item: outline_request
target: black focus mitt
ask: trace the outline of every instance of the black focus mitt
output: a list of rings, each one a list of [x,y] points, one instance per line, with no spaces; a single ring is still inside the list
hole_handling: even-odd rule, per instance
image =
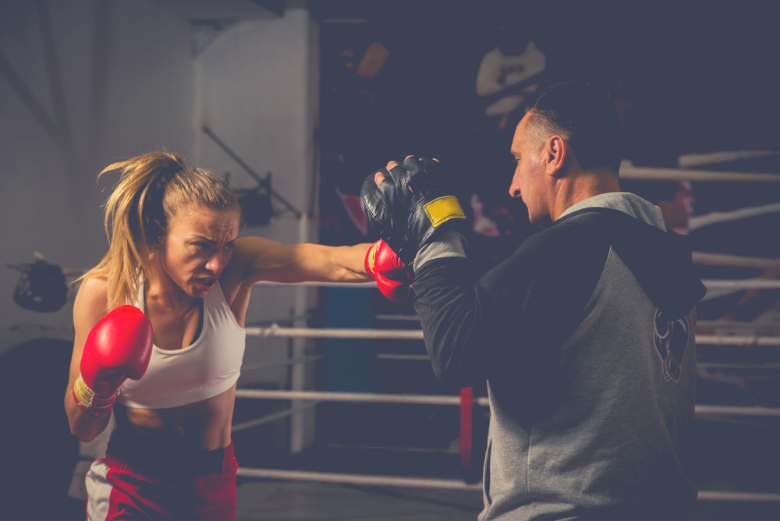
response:
[[[386,175],[385,180],[377,187],[375,183],[374,174],[370,174],[363,183],[361,194],[361,205],[370,225],[407,265],[411,264],[419,248],[431,240],[438,230],[466,223],[466,216],[457,199],[447,187],[447,181],[444,177],[441,165],[436,161],[426,158],[408,157],[403,164],[395,167],[389,171],[381,170]]]

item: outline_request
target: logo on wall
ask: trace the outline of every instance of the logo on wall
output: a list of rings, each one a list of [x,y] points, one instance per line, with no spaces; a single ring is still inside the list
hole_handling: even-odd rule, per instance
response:
[[[659,308],[655,314],[655,346],[661,359],[665,381],[679,382],[682,363],[688,342],[689,332],[689,323],[686,316],[675,320],[668,319]]]

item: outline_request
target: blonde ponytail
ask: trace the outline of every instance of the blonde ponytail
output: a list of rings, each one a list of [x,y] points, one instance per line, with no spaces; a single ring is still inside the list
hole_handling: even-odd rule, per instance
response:
[[[109,250],[99,264],[80,278],[103,278],[107,279],[108,310],[135,301],[143,275],[150,271],[150,255],[154,246],[163,243],[168,224],[183,206],[193,203],[215,210],[234,210],[240,213],[240,208],[234,195],[223,180],[206,170],[189,168],[180,156],[164,152],[153,152],[110,165],[101,172],[98,177],[108,172],[121,171],[120,181],[105,204],[105,227],[109,242]]]

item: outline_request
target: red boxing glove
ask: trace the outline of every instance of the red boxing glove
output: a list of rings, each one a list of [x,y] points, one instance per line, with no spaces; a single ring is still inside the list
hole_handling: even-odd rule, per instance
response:
[[[80,364],[80,375],[73,388],[73,396],[78,406],[92,416],[102,416],[110,412],[114,403],[117,390],[127,378],[138,380],[144,375],[150,361],[154,338],[151,324],[145,315],[136,306],[124,305],[114,309],[99,321],[90,331],[85,344]]]
[[[374,277],[382,294],[391,301],[402,304],[409,296],[409,287],[414,279],[413,272],[383,240],[379,240],[368,250],[364,264],[367,273]]]

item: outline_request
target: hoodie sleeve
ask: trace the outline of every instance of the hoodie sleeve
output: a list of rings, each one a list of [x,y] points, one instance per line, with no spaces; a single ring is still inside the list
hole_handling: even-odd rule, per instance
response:
[[[539,363],[554,363],[559,354],[558,349],[580,321],[582,313],[598,282],[610,249],[609,243],[586,227],[574,222],[563,222],[543,231],[526,240],[513,256],[475,281],[468,259],[459,256],[432,260],[422,265],[414,278],[415,309],[420,317],[427,349],[437,378],[444,382],[463,387],[490,377],[493,372],[510,368],[537,367]]]

